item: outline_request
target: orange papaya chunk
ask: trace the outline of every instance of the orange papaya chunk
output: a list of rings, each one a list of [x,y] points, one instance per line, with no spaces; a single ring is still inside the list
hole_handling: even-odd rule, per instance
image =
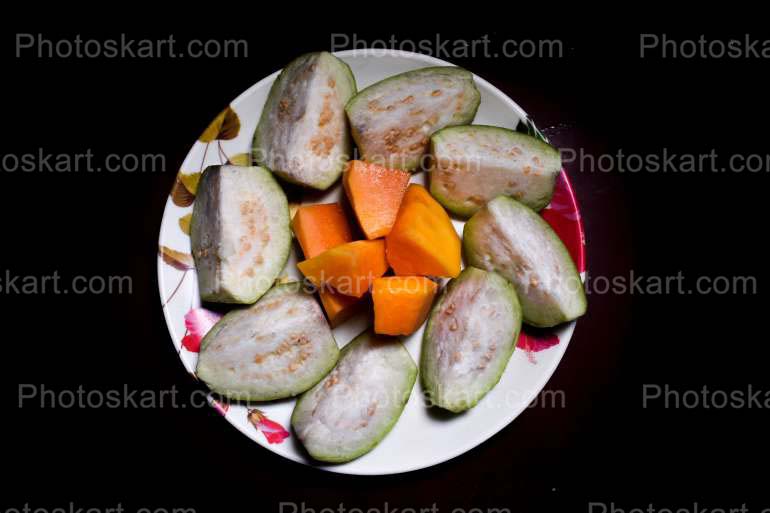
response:
[[[314,257],[299,263],[298,268],[315,286],[320,287],[326,285],[333,287],[336,291],[349,296],[360,297],[366,293],[374,280],[380,277],[387,271],[388,267],[385,256],[385,244],[382,239],[372,241],[357,241],[344,244],[330,249]]]
[[[344,211],[339,203],[304,205],[299,207],[292,221],[292,228],[306,258],[311,258],[333,247],[352,241],[351,229]],[[359,299],[341,294],[329,287],[319,289],[319,295],[321,302],[331,326],[335,327],[349,318],[357,311],[359,304]]]
[[[312,258],[329,249],[352,240],[351,231],[346,215],[339,203],[304,205],[299,207],[292,221],[292,228],[306,258]]]
[[[338,292],[330,287],[326,287],[319,290],[320,300],[329,320],[330,326],[333,328],[338,326],[344,322],[357,312],[358,312],[362,304],[363,300],[359,298],[342,294]]]
[[[376,333],[390,335],[409,335],[413,333],[423,324],[429,312],[438,288],[436,282],[421,276],[395,276],[375,279],[372,286],[372,294],[375,315],[374,328]]]
[[[408,188],[401,205],[395,224],[386,239],[388,263],[392,266],[397,275],[406,276],[414,275],[455,277],[460,274],[461,258],[461,243],[449,217],[441,205],[421,185],[413,184]]]
[[[411,174],[406,171],[391,169],[382,166],[361,161],[353,160],[349,164],[343,176],[343,185],[363,232],[369,240],[386,236],[390,231],[394,223],[403,197],[408,185]]]

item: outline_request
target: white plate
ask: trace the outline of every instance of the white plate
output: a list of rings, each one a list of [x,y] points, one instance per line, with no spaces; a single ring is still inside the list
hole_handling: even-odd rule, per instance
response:
[[[388,436],[371,452],[352,462],[336,465],[319,464],[309,459],[293,435],[281,443],[268,443],[264,434],[257,430],[247,419],[248,410],[258,408],[270,419],[289,429],[294,399],[256,405],[231,405],[226,409],[219,407],[225,418],[245,435],[269,450],[295,461],[316,466],[328,471],[352,474],[373,475],[400,473],[436,465],[474,448],[508,425],[536,398],[560,362],[574,329],[574,322],[554,330],[559,339],[558,345],[538,353],[536,363],[523,349],[515,351],[498,385],[474,408],[464,414],[453,416],[440,414],[424,405],[423,392],[418,380],[402,416]],[[237,154],[249,154],[253,135],[265,100],[277,72],[258,82],[231,103],[230,107],[237,115],[241,125],[236,137],[232,138],[233,129],[225,136],[229,139],[195,143],[183,163],[180,173],[194,173],[211,164],[220,164]],[[173,266],[159,256],[158,263],[159,284],[165,317],[172,340],[185,367],[193,376],[198,353],[187,350],[181,342],[186,333],[184,316],[190,308],[200,306],[194,269],[183,270]],[[408,52],[378,52],[346,51],[335,54],[350,65],[356,79],[359,90],[389,76],[421,67],[452,64],[435,58]],[[514,128],[527,116],[517,104],[485,80],[476,76],[475,81],[481,95],[481,102],[474,123]],[[179,219],[191,212],[192,206],[179,206],[169,197],[162,221],[159,244],[186,255],[190,254],[190,239],[180,227]],[[370,320],[358,316],[333,331],[340,348],[366,328]],[[424,326],[418,332],[404,339],[405,346],[418,363]],[[314,194],[312,202],[329,202],[341,198],[342,188],[339,183],[322,196]],[[297,256],[293,247],[284,275],[301,277],[296,269]],[[425,177],[423,173],[414,176],[413,181],[424,183]],[[462,222],[454,221],[457,232],[462,234]]]

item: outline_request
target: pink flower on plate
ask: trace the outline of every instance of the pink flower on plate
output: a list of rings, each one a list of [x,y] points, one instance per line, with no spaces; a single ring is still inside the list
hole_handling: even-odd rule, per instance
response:
[[[252,410],[249,410],[247,418],[252,425],[259,431],[263,433],[268,443],[273,444],[280,444],[291,435],[281,425],[267,418],[264,413],[257,409]]]
[[[187,333],[182,340],[182,346],[190,352],[199,352],[201,340],[206,334],[222,317],[220,314],[201,308],[192,308],[185,316],[185,324]]]
[[[527,357],[531,363],[536,364],[537,362],[534,356],[534,353],[539,352],[559,344],[559,340],[558,336],[552,333],[539,334],[535,335],[526,333],[522,331],[519,336],[517,346],[526,352]]]
[[[576,199],[570,183],[565,171],[561,171],[556,180],[553,196],[551,202],[541,213],[542,217],[547,221],[565,245],[577,267],[578,272],[585,272],[584,230]]]

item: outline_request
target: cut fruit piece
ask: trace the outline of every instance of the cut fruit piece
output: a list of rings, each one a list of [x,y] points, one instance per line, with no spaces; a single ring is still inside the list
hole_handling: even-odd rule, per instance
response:
[[[385,257],[385,245],[383,239],[373,241],[357,241],[341,245],[326,251],[312,258],[299,263],[298,268],[317,288],[326,285],[333,287],[336,291],[349,296],[361,297],[368,291],[373,280],[380,277],[386,272],[388,267]]]
[[[441,205],[421,185],[413,184],[408,188],[401,205],[395,224],[386,239],[388,261],[398,275],[446,276],[455,277],[460,273],[461,259],[461,243],[449,217]]]
[[[326,287],[319,290],[319,296],[331,327],[336,327],[347,320],[361,309],[364,302],[361,298],[346,295],[338,292],[330,287]]]
[[[306,258],[312,258],[319,255],[328,249],[344,244],[352,239],[348,220],[339,203],[330,203],[322,205],[305,205],[298,208],[292,223],[292,227]],[[330,287],[324,287],[318,293],[332,329],[346,320],[357,311],[358,299],[341,294]]]
[[[291,245],[288,204],[285,194],[268,170],[260,167],[227,166],[210,166],[205,170],[198,186],[191,222],[191,248],[195,261],[201,299],[205,301],[248,304],[255,302],[271,287],[286,263]]]
[[[411,176],[409,172],[398,170],[354,160],[350,162],[348,167],[343,176],[343,182],[346,193],[354,210],[359,223],[368,240],[374,239],[386,236],[390,231],[395,221],[402,200]]]
[[[324,190],[333,184],[341,174],[352,150],[344,108],[346,103],[356,92],[355,80],[347,64],[326,51],[302,55],[287,65],[275,81],[266,100],[254,137],[253,154],[255,160],[289,182]]]
[[[312,258],[327,250],[352,240],[350,227],[346,216],[339,203],[327,204],[300,206],[293,220],[293,228],[304,254],[306,258]],[[349,318],[356,312],[359,299],[341,294],[329,287],[319,289],[319,296],[331,326],[335,327]]]
[[[474,117],[480,101],[480,94],[474,85],[473,74],[459,67],[429,67],[411,71],[390,77],[368,87],[352,98],[345,108],[350,122],[352,134],[365,161],[381,164],[391,168],[412,170],[418,167],[427,148],[431,134],[445,127],[470,123]]]
[[[421,380],[432,404],[454,412],[460,412],[473,407],[498,383],[515,348],[521,327],[522,313],[515,291],[511,284],[501,276],[468,266],[458,277],[450,282],[432,312],[423,339],[420,367]]]
[[[228,313],[203,337],[196,373],[215,393],[234,400],[264,401],[296,396],[316,384],[336,363],[339,352],[331,331],[315,299],[302,291],[299,281],[274,287],[253,306]]]
[[[465,224],[463,243],[468,264],[480,268],[497,272],[509,280],[515,287],[523,310],[524,322],[538,327],[548,327],[575,319],[585,313],[587,305],[583,284],[567,249],[548,224],[536,213],[524,205],[506,196],[501,196],[489,202]]]
[[[292,227],[306,258],[312,258],[325,251],[334,247],[351,241],[352,239],[350,227],[346,216],[339,203],[304,205],[299,207],[292,221]]]
[[[390,431],[398,420],[413,388],[417,372],[416,364],[400,341],[366,331],[357,337],[342,349],[339,361],[333,371],[298,400],[292,415],[291,424],[299,439],[312,457],[320,461],[340,463],[350,461],[372,450]]]
[[[549,203],[553,193],[555,180],[561,170],[561,157],[557,149],[538,139],[515,131],[497,127],[473,125],[447,128],[435,133],[431,138],[431,160],[430,191],[445,208],[460,216],[469,217],[489,201],[500,195],[508,195],[535,210],[540,210]]]
[[[388,335],[409,335],[415,332],[425,321],[439,286],[430,279],[420,276],[395,276],[375,279],[372,288],[372,297],[374,305],[374,329],[376,333]]]

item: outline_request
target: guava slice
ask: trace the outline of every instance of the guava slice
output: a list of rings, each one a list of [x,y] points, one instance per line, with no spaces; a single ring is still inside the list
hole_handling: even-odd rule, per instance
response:
[[[498,127],[474,125],[445,128],[431,136],[431,157],[430,192],[445,208],[462,217],[469,217],[489,201],[500,195],[510,196],[536,211],[545,207],[551,200],[556,178],[561,170],[561,157],[557,149],[538,139],[522,133]]]
[[[335,339],[319,305],[313,296],[303,291],[299,281],[275,286],[253,306],[228,313],[202,339],[196,373],[213,391],[229,399],[247,401],[267,401],[295,396],[309,389],[325,376],[338,360],[339,352]]]
[[[493,272],[488,272],[472,267],[466,267],[458,277],[450,281],[430,315],[423,339],[420,368],[421,379],[431,403],[453,412],[460,412],[473,407],[498,383],[515,348],[522,322],[522,313],[514,288],[506,279]]]
[[[483,207],[465,224],[463,238],[463,247],[468,264],[486,270],[496,272],[510,281],[515,287],[522,309],[525,323],[540,327],[548,327],[576,319],[585,313],[587,306],[586,296],[580,276],[565,246],[545,220],[530,208],[507,196],[498,196]]]
[[[204,172],[199,183],[191,221],[191,247],[197,273],[200,295],[204,301],[247,304],[254,303],[271,287],[287,261],[291,242],[288,204],[285,194],[268,170],[260,167],[226,166],[209,166]]]
[[[398,420],[411,393],[417,375],[417,367],[408,352],[399,340],[365,331],[342,349],[340,358],[334,370],[298,400],[292,416],[292,425],[299,439],[312,457],[320,461],[340,463],[350,461],[370,451],[387,435]]]
[[[273,171],[276,175],[289,182],[321,190],[327,189],[338,179],[351,155],[352,146],[344,106],[356,92],[356,82],[348,65],[328,52],[318,52],[302,55],[287,65],[274,82],[264,106],[254,137],[253,152],[255,161]]]
[[[363,160],[396,169],[413,170],[420,166],[422,157],[427,150],[430,136],[435,132],[445,127],[470,123],[474,117],[480,102],[480,94],[476,87],[471,73],[461,68],[448,66],[421,68],[390,77],[366,88],[351,99],[346,108],[353,136]]]

